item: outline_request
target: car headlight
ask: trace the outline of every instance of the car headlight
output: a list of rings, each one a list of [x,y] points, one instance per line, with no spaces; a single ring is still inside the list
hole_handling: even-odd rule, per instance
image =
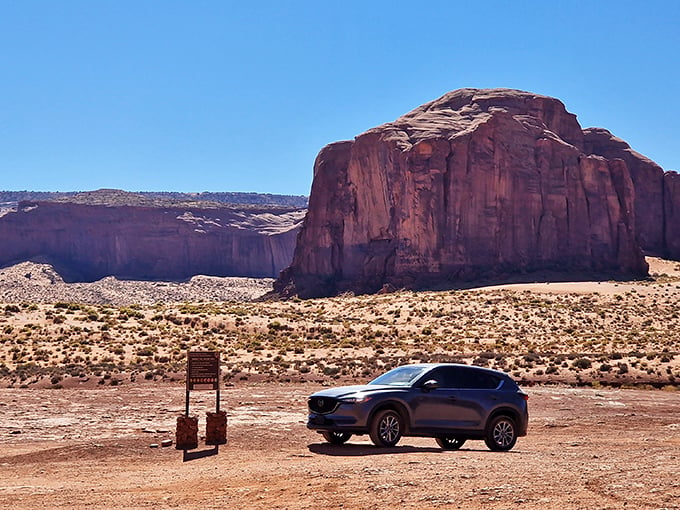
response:
[[[372,398],[370,396],[363,394],[360,393],[352,395],[339,399],[341,403],[354,404],[363,403],[368,401]]]

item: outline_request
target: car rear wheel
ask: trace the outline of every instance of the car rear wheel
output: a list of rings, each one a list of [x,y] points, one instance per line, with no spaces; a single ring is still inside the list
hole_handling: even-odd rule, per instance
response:
[[[438,444],[442,449],[451,450],[458,450],[463,446],[466,441],[466,439],[454,436],[448,435],[441,437],[437,437],[436,440]]]
[[[485,442],[488,448],[495,451],[507,451],[513,448],[517,439],[517,431],[515,423],[513,419],[507,416],[496,416],[490,423],[486,432]]]
[[[403,432],[402,418],[395,410],[383,410],[378,412],[372,421],[369,433],[371,440],[376,446],[385,447],[390,447],[396,445],[400,438]]]
[[[325,431],[321,434],[327,442],[338,445],[343,444],[349,440],[352,434],[347,432],[333,431]]]

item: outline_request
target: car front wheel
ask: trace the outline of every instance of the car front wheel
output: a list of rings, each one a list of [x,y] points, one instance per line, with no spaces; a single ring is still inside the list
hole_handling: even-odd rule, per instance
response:
[[[451,450],[458,450],[463,446],[466,441],[466,439],[448,435],[441,437],[437,437],[436,440],[438,444],[442,449]]]
[[[517,439],[516,425],[513,419],[507,416],[498,416],[491,421],[486,432],[485,442],[488,448],[495,451],[507,451],[513,448]]]
[[[384,410],[377,413],[372,422],[369,433],[371,440],[376,446],[385,447],[395,446],[401,437],[403,431],[402,418],[395,410]]]
[[[343,444],[349,440],[352,434],[347,432],[331,431],[325,431],[321,434],[327,442],[338,445]]]

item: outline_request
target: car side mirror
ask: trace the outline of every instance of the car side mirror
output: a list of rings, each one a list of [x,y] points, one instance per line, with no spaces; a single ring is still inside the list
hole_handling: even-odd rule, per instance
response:
[[[434,390],[438,388],[439,388],[439,382],[435,380],[427,380],[427,381],[423,383],[422,388],[423,390],[428,391]]]

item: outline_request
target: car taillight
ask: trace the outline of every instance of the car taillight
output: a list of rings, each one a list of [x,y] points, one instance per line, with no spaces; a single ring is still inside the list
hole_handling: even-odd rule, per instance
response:
[[[525,393],[520,393],[520,396],[523,400],[528,401],[529,397],[529,395]]]

